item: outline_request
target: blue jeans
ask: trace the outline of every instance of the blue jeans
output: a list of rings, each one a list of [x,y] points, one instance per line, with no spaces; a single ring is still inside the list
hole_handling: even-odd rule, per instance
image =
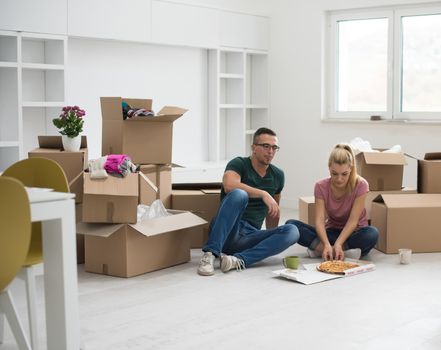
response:
[[[357,229],[349,236],[344,245],[343,249],[347,249],[360,248],[362,256],[366,255],[376,245],[378,238],[378,229],[372,226],[366,226]],[[298,220],[289,220],[285,223],[294,225],[298,228],[300,235],[298,243],[303,246],[308,247],[311,249],[315,249],[319,242],[320,242],[315,229],[313,226],[306,224]],[[326,231],[330,244],[333,245],[342,231],[342,229],[327,228]]]
[[[240,189],[235,189],[227,194],[221,203],[216,216],[211,222],[209,238],[202,250],[205,252],[211,252],[218,257],[223,253],[242,259],[247,267],[270,256],[278,254],[297,242],[299,238],[299,234],[298,230],[294,225],[286,224],[273,229],[263,230],[259,230],[247,222],[241,219],[248,203],[248,194],[244,191]]]

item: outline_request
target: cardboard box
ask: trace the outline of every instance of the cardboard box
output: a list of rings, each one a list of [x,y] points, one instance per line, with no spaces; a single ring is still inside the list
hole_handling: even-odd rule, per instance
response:
[[[123,178],[109,176],[105,179],[100,179],[92,180],[89,173],[84,173],[83,219],[84,222],[97,223],[136,223],[137,219],[137,210],[139,190],[139,173],[131,173]]]
[[[362,152],[356,155],[356,164],[358,173],[369,182],[370,191],[400,190],[402,187],[403,169],[406,164],[405,154],[401,153],[373,152]]]
[[[188,229],[191,240],[191,248],[201,248],[207,241],[209,233],[208,231],[210,222],[216,214],[220,203],[220,188],[216,189],[206,189],[184,190],[172,190],[172,208],[179,210],[188,210],[207,221],[205,225]]]
[[[399,248],[410,248],[414,252],[441,252],[441,234],[440,227],[441,207],[441,194],[383,194],[375,199],[372,204],[371,215],[371,222],[380,232],[378,243],[376,248],[385,253],[397,253]]]
[[[82,234],[78,234],[77,232],[76,237],[76,242],[77,260],[77,264],[83,264],[85,261],[85,252],[84,235]],[[75,207],[76,221],[74,222],[78,223],[82,221],[82,204],[76,204]]]
[[[418,160],[418,193],[441,193],[441,151],[436,153],[426,153],[423,160]]]
[[[299,220],[303,222],[312,226],[315,226],[315,197],[313,196],[308,196],[306,197],[300,197],[299,200]]]
[[[144,182],[140,183],[140,194],[139,203],[149,205],[156,199],[160,199],[166,208],[171,208],[171,195],[172,191],[171,178],[171,170],[174,165],[168,164],[161,165],[151,164],[146,165],[140,165],[140,172],[147,176],[151,183]],[[153,183],[154,187],[150,184]]]
[[[374,199],[383,194],[413,194],[417,193],[416,189],[408,187],[405,187],[400,190],[392,191],[370,191],[367,195],[365,202],[365,206],[367,213],[367,217],[370,221],[371,217],[371,211],[372,203]]]
[[[310,225],[315,226],[315,199],[313,195],[308,197],[299,197],[299,220]],[[416,189],[407,187],[400,190],[394,191],[372,191],[368,192],[366,197],[365,204],[366,211],[368,220],[372,219],[371,218],[371,211],[372,203],[374,199],[383,194],[413,194],[417,193]]]
[[[173,215],[149,220],[133,225],[80,224],[77,230],[85,235],[85,244],[86,252],[85,271],[121,277],[130,277],[190,261],[190,238],[183,229],[205,224],[205,220],[189,212],[169,211]]]
[[[144,108],[150,110],[152,109],[152,99],[130,99],[118,97],[101,97],[102,125],[102,154],[125,154],[129,155],[134,163],[147,164],[169,164],[172,160],[172,140],[173,122],[184,114],[188,110],[178,107],[168,106],[164,107],[153,117],[134,117],[123,120],[122,105],[122,101],[126,102],[133,108]]]
[[[83,178],[82,173],[88,166],[88,162],[87,141],[86,136],[82,136],[80,152],[67,152],[63,150],[61,136],[38,136],[39,148],[33,150],[28,153],[28,157],[40,157],[52,159],[58,163],[63,169],[69,183],[70,192],[76,194],[75,203],[81,203],[83,196]]]

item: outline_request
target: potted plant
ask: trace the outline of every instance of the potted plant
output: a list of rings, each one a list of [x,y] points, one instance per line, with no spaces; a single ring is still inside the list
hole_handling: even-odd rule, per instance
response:
[[[77,106],[66,106],[62,108],[62,112],[59,117],[53,119],[53,124],[59,129],[59,133],[62,135],[62,139],[63,147],[65,151],[79,151],[81,144],[81,138],[80,134],[83,130],[84,119],[83,118],[86,114],[84,110]]]

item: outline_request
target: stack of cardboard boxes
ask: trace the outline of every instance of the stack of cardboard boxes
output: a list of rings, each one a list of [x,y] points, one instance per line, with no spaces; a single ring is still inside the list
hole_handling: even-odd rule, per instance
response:
[[[402,188],[403,168],[406,163],[405,157],[403,153],[363,152],[356,155],[357,169],[359,174],[367,180],[371,190],[366,199],[366,208],[371,224],[379,229],[379,238],[376,248],[385,253],[397,253],[399,248],[410,248],[415,252],[430,252],[441,251],[441,234],[439,220],[441,216],[441,153],[426,154],[424,160],[418,160],[418,194],[415,189],[407,188]],[[314,197],[300,197],[299,202],[299,219],[314,226]]]
[[[142,99],[127,99],[119,97],[101,97],[102,119],[102,154],[126,154],[132,159],[133,163],[141,165],[139,173],[133,173],[123,178],[109,177],[103,180],[92,180],[89,173],[84,173],[83,222],[77,225],[77,232],[85,234],[85,271],[124,277],[129,277],[190,261],[190,236],[185,229],[206,224],[205,220],[189,212],[169,210],[170,216],[147,220],[137,223],[137,205],[141,203],[148,205],[157,199],[161,200],[166,208],[171,208],[171,180],[172,136],[173,122],[187,110],[177,107],[164,107],[155,117],[135,117],[124,120],[122,112],[122,101],[126,102],[133,108],[142,108],[151,110],[152,100]]]
[[[377,249],[386,253],[397,253],[399,248],[410,248],[415,252],[441,252],[441,233],[440,228],[441,206],[441,153],[427,153],[423,160],[418,160],[418,194],[407,194],[398,196],[394,194],[383,194],[375,198],[372,204],[371,221],[372,225],[378,228],[380,233]]]

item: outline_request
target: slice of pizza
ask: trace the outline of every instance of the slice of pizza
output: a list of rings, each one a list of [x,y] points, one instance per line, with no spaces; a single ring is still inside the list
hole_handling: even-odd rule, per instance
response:
[[[355,263],[345,261],[335,260],[329,260],[331,261],[326,261],[317,266],[318,270],[323,272],[335,274],[344,274],[344,271],[353,268],[358,267],[359,265]]]

